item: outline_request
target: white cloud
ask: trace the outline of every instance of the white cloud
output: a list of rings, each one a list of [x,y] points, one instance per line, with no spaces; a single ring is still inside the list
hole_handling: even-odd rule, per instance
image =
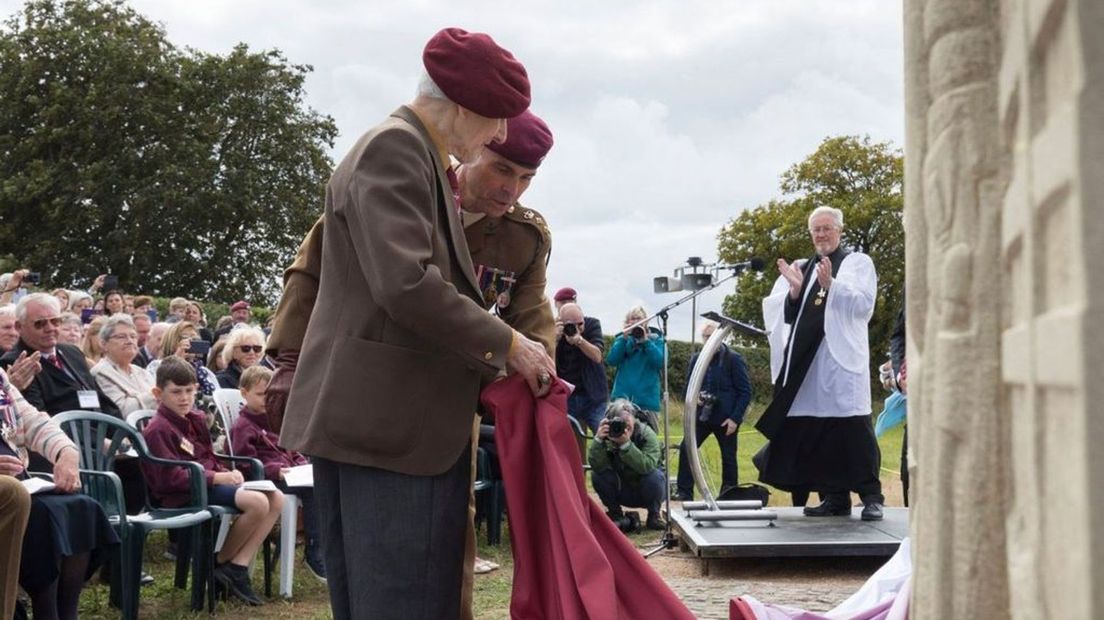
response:
[[[677,297],[651,294],[651,277],[666,274],[692,254],[715,260],[717,229],[740,211],[776,196],[779,173],[808,154],[828,135],[863,134],[903,145],[902,17],[900,3],[875,0],[820,2],[812,0],[716,0],[511,3],[376,0],[369,2],[349,0],[132,0],[132,6],[164,25],[173,43],[222,54],[241,41],[256,49],[281,48],[292,62],[315,66],[306,83],[308,105],[335,118],[340,131],[332,156],[338,161],[362,133],[412,96],[424,41],[438,28],[451,25],[489,32],[527,65],[533,85],[533,110],[549,122],[557,142],[523,201],[546,214],[555,236],[549,286],[572,285],[580,291],[585,309],[613,329],[628,308],[641,302],[653,310]],[[689,309],[672,312],[671,330],[676,339],[689,337]],[[727,290],[706,295],[698,310],[716,309]],[[0,0],[0,11],[7,16],[19,9],[20,2]]]

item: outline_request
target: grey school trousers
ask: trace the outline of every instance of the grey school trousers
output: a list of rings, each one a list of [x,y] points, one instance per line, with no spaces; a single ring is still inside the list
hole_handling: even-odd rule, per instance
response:
[[[466,449],[454,465],[438,476],[412,476],[379,469],[313,458],[316,502],[324,549],[331,605],[334,620],[390,619],[405,620],[446,620],[460,616],[461,586],[467,527],[471,460],[470,449]]]

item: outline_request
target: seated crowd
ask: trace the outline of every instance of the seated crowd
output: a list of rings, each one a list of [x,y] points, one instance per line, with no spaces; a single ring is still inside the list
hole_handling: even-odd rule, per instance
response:
[[[105,277],[98,278],[89,291],[58,289],[51,292],[26,292],[26,269],[0,277],[0,410],[4,432],[0,447],[0,610],[4,618],[25,617],[26,609],[16,612],[19,587],[26,591],[35,618],[76,618],[80,592],[87,580],[108,560],[119,540],[102,507],[89,496],[80,494],[79,452],[52,417],[68,410],[95,411],[122,419],[137,411],[156,411],[143,432],[152,456],[201,463],[206,473],[208,503],[240,511],[216,557],[215,580],[230,594],[251,605],[263,602],[252,589],[246,570],[279,517],[286,493],[295,493],[303,503],[307,566],[319,579],[326,580],[310,488],[288,488],[283,479],[289,468],[309,462],[302,455],[277,447],[278,436],[269,429],[263,400],[272,371],[264,366],[265,330],[251,323],[251,308],[245,300],[234,303],[228,316],[209,327],[201,303],[181,298],[172,299],[167,316],[160,317],[152,298],[111,290],[99,296]],[[147,497],[153,506],[176,507],[190,502],[186,469],[157,466],[120,453],[113,468],[122,483],[128,515],[144,512]],[[243,472],[232,469],[216,453],[211,435],[219,417],[212,414],[212,396],[219,387],[238,390],[244,403],[232,428],[222,429],[236,455],[260,459],[265,477],[277,485],[273,490],[245,490]],[[30,494],[26,482],[33,474],[52,474],[55,491]]]

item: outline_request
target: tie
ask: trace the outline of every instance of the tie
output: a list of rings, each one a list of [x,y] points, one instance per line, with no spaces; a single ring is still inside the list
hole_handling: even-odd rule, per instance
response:
[[[458,179],[453,167],[450,166],[446,171],[446,175],[455,200],[458,213],[461,208],[461,197],[459,188]]]
[[[48,361],[55,366],[58,370],[64,370],[63,364],[59,357],[55,354],[47,357]]]

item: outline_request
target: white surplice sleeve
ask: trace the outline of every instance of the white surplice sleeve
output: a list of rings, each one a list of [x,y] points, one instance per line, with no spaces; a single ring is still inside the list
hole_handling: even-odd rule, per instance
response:
[[[877,276],[873,262],[868,255],[856,252],[845,257],[828,292],[825,313],[825,339],[832,357],[843,369],[855,373],[868,373],[869,356],[868,323],[872,316],[876,298]],[[773,343],[772,345],[772,372],[774,368]]]

